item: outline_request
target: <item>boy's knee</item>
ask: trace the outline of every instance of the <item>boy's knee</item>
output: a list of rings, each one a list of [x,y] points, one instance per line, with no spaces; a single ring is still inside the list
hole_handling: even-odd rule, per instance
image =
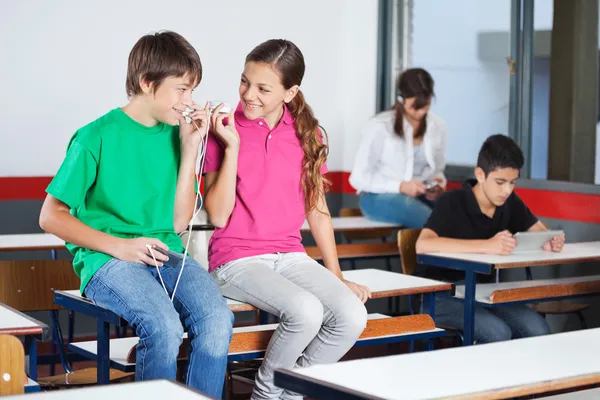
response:
[[[149,318],[142,322],[139,331],[140,341],[148,347],[151,347],[156,354],[162,354],[167,358],[177,357],[183,339],[183,335],[184,331],[181,323],[175,312],[165,315],[157,315]]]

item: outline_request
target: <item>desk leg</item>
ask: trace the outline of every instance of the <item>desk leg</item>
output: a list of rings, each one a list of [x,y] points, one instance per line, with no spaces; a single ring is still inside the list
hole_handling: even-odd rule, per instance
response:
[[[423,310],[427,310],[428,313],[435,323],[435,293],[427,293],[423,295]],[[434,348],[434,339],[432,338],[428,340],[428,350],[433,350]]]
[[[25,345],[28,349],[29,363],[29,376],[32,380],[37,382],[37,341],[35,337],[29,336],[25,336]]]
[[[97,318],[97,380],[98,384],[109,384],[109,379],[110,360],[109,356],[110,324]]]
[[[474,327],[475,307],[474,309],[476,283],[475,272],[471,271],[465,271],[465,279],[466,277],[465,286],[464,313],[464,341],[463,345],[466,346],[472,345],[474,341]]]

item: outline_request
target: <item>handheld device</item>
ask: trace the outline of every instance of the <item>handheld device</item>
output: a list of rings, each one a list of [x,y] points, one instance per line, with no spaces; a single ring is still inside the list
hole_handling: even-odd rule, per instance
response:
[[[564,230],[548,230],[550,231],[532,232],[519,232],[514,235],[517,242],[517,245],[513,251],[513,253],[517,253],[529,251],[538,251],[542,249],[545,244],[549,242],[555,237],[564,234]]]
[[[440,184],[438,181],[434,180],[428,180],[424,181],[425,190],[430,190],[436,187],[436,186],[440,186]]]
[[[166,250],[162,248],[157,246],[153,246],[152,249],[157,251],[170,258],[168,260],[163,262],[163,265],[167,267],[173,267],[177,266],[180,262],[182,262],[184,256],[183,254],[174,252],[170,250]]]
[[[219,113],[227,114],[231,113],[233,109],[229,104],[219,101],[211,101],[209,106],[211,114],[220,104],[224,104]]]

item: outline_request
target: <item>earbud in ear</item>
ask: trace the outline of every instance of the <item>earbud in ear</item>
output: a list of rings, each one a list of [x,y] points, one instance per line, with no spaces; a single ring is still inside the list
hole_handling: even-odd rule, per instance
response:
[[[402,96],[400,95],[397,96],[397,101],[399,104],[403,104],[403,100],[404,101]]]

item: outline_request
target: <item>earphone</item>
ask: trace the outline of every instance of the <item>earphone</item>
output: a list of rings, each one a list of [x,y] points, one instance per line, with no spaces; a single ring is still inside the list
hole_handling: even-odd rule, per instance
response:
[[[209,114],[208,113],[205,133],[200,143],[196,165],[195,173],[198,190],[196,194],[194,208],[194,213],[188,225],[188,237],[183,256],[182,266],[171,296],[169,296],[168,291],[162,277],[158,263],[155,257],[152,244],[145,244],[152,257],[165,293],[170,297],[171,302],[173,302],[178,285],[184,269],[192,232],[193,222],[198,214],[202,210],[203,204],[203,199],[200,190],[200,182],[199,173],[203,170],[205,159],[208,140],[209,126],[210,117],[213,111],[222,102],[211,102]],[[195,110],[188,107],[180,114],[185,117],[186,124],[192,123],[198,132],[202,131],[190,116]],[[225,104],[219,112],[230,114],[232,108]],[[217,104],[213,107],[213,103]],[[198,207],[198,200],[200,204]]]

